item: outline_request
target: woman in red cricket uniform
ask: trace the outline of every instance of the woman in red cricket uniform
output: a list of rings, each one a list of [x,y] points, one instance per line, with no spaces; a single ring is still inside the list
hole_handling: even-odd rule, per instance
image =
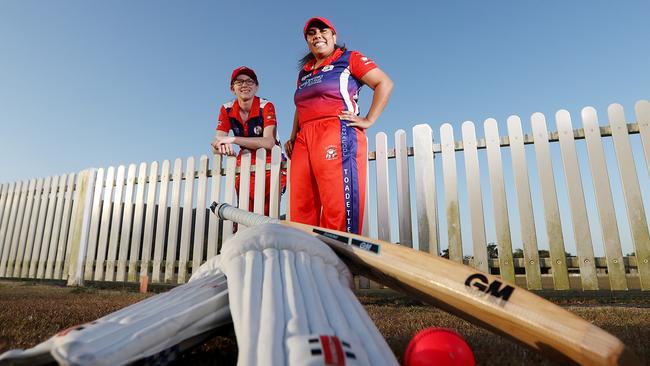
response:
[[[292,133],[284,148],[291,159],[291,174],[290,213],[292,221],[355,233],[361,233],[364,207],[367,164],[367,144],[365,132],[377,119],[384,109],[389,99],[393,86],[391,79],[375,65],[374,61],[356,51],[350,51],[336,44],[336,30],[330,21],[321,17],[315,17],[308,20],[303,30],[309,52],[302,60],[294,99],[296,106]],[[363,85],[368,85],[374,92],[371,106],[365,117],[359,115],[358,92]]]
[[[215,154],[234,155],[234,145],[239,145],[240,151],[237,160],[237,166],[240,166],[242,150],[247,149],[251,150],[251,164],[255,166],[255,151],[259,148],[267,149],[266,162],[271,163],[271,150],[273,146],[280,144],[276,131],[276,115],[274,106],[270,101],[256,96],[259,84],[258,79],[254,71],[248,67],[242,66],[232,71],[230,89],[237,98],[221,106],[216,134],[211,144]],[[270,192],[270,171],[266,171],[266,181],[264,214],[269,216]],[[254,193],[254,174],[251,174],[249,201],[249,211],[253,211]],[[281,170],[281,190],[283,193],[286,183],[286,172]],[[239,196],[239,174],[234,183]],[[234,136],[227,136],[231,129]]]

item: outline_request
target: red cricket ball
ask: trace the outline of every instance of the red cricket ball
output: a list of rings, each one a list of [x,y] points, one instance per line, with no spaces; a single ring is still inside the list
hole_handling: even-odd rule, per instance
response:
[[[447,366],[475,366],[475,360],[473,352],[462,336],[452,330],[443,328],[427,328],[417,333],[410,342],[405,352],[404,361],[404,366],[424,366],[428,365]]]

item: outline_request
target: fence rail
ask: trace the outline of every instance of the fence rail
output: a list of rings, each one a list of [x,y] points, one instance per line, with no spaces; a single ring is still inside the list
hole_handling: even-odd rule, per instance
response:
[[[608,125],[602,126],[595,109],[587,107],[580,112],[581,127],[576,128],[569,112],[563,110],[555,113],[555,131],[549,132],[549,124],[541,113],[532,114],[529,126],[513,115],[502,124],[508,134],[500,133],[498,120],[488,119],[483,123],[484,137],[478,139],[474,122],[464,122],[458,132],[448,122],[442,125],[437,136],[428,124],[414,126],[410,137],[404,130],[395,131],[393,148],[385,132],[375,135],[375,150],[369,154],[364,234],[466,263],[532,289],[572,289],[650,290],[650,240],[646,209],[650,192],[650,102],[640,101],[635,104],[636,123],[627,123],[622,106],[614,104],[607,109]],[[154,283],[184,283],[202,262],[219,252],[221,243],[233,234],[233,223],[216,220],[207,209],[209,203],[218,200],[263,213],[265,170],[271,170],[271,216],[278,217],[290,206],[287,193],[280,200],[280,178],[284,168],[279,147],[275,147],[268,165],[264,149],[257,151],[257,163],[251,164],[250,154],[244,154],[240,169],[234,157],[201,156],[197,163],[194,158],[85,170],[78,173],[0,184],[0,277],[68,280],[68,284],[82,284],[85,280],[138,282],[145,275]],[[249,207],[249,185],[255,183],[254,207]],[[241,177],[239,197],[235,191],[235,176]],[[530,127],[531,133],[523,133],[523,127]]]

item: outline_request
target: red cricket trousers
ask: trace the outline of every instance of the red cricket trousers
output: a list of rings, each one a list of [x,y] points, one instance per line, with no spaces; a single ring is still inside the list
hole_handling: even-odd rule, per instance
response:
[[[292,221],[359,234],[362,229],[365,198],[367,163],[367,140],[363,130],[348,126],[337,118],[310,122],[302,125],[293,146],[290,177],[290,213]]]

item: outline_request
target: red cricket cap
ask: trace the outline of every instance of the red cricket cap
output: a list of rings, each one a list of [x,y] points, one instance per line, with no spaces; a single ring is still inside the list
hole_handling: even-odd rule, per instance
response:
[[[255,72],[251,69],[245,66],[241,66],[233,70],[231,77],[231,84],[233,83],[235,79],[238,75],[243,74],[248,76],[253,79],[258,84],[258,80],[256,75]]]
[[[311,23],[318,22],[322,23],[332,30],[334,34],[336,34],[336,30],[335,28],[329,20],[323,17],[311,17],[305,24],[303,31],[303,33],[306,39],[306,34],[308,29],[311,24]]]

